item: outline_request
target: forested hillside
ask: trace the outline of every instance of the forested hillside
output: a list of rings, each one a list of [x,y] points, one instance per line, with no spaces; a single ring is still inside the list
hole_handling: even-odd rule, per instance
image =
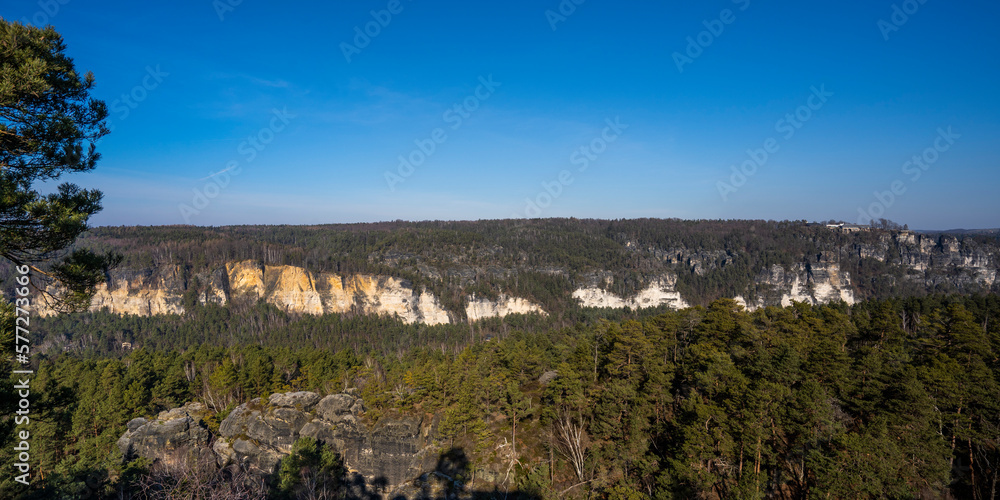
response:
[[[110,276],[112,285],[133,289],[165,287],[177,304],[160,305],[175,312],[198,300],[232,301],[225,268],[241,262],[261,266],[293,266],[315,281],[326,273],[347,279],[354,275],[398,278],[402,286],[418,295],[424,291],[455,323],[468,319],[466,311],[473,298],[496,300],[501,297],[524,298],[538,310],[558,316],[582,305],[575,292],[589,290],[626,299],[660,282],[684,304],[706,305],[714,299],[739,297],[752,308],[801,300],[815,302],[924,295],[928,293],[967,293],[999,291],[1000,247],[996,234],[920,234],[888,228],[849,232],[803,221],[688,221],[672,219],[604,220],[548,219],[459,222],[403,222],[315,226],[155,227],[95,228],[76,244],[100,253],[113,250],[124,256],[124,262]]]
[[[39,479],[28,498],[116,497],[152,498],[150,484],[167,485],[184,498],[231,498],[232,479],[202,469],[198,486],[183,482],[181,469],[152,465],[145,459],[122,466],[115,444],[131,419],[198,400],[212,409],[203,423],[210,432],[239,404],[274,393],[303,390],[332,395],[346,390],[364,400],[364,426],[401,415],[437,415],[435,441],[442,453],[466,458],[447,471],[450,491],[514,493],[527,498],[939,498],[993,498],[997,490],[1000,424],[1000,299],[996,295],[932,297],[762,309],[749,314],[731,300],[636,319],[584,321],[566,328],[513,328],[490,339],[469,338],[454,325],[424,326],[294,317],[262,304],[232,320],[226,307],[209,306],[195,317],[206,333],[192,325],[152,324],[157,318],[124,319],[91,313],[73,318],[84,337],[107,327],[159,335],[140,350],[104,351],[94,337],[85,353],[55,351],[38,359],[38,373],[32,387]],[[317,491],[337,494],[378,489],[353,482],[331,445],[302,440],[266,487],[272,498],[316,498]],[[52,335],[73,335],[69,317],[48,319],[38,328]],[[365,331],[370,341],[344,333]],[[4,463],[11,463],[10,447],[3,448]],[[8,477],[2,491],[15,491]]]
[[[1000,298],[997,294],[998,242],[994,234],[923,235],[889,227],[851,232],[803,222],[555,219],[551,220],[358,224],[337,226],[96,228],[76,246],[124,256],[100,302],[170,306],[155,314],[116,313],[109,310],[31,317],[34,484],[21,498],[364,498],[390,493],[413,499],[456,494],[492,498],[994,498],[1000,464]],[[674,302],[606,301],[590,308],[580,297],[637,297],[656,287],[681,294]],[[535,304],[491,316],[481,300],[508,297],[514,305]],[[318,400],[334,402],[312,410],[281,401]],[[0,497],[13,497],[18,487],[9,476],[0,485]],[[392,467],[392,481],[359,473]],[[424,316],[374,313],[400,306]],[[14,447],[4,446],[0,459],[11,470]],[[290,306],[322,302],[319,315]],[[437,306],[448,321],[428,322]],[[4,332],[13,332],[12,318],[4,311]],[[334,298],[347,305],[330,313]],[[13,409],[0,422],[10,428]]]

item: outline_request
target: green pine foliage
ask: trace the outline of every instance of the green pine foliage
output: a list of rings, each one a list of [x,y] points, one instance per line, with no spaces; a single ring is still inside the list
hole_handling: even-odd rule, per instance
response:
[[[989,498],[996,493],[1000,459],[997,443],[1000,409],[1000,297],[936,295],[920,298],[815,306],[800,304],[748,313],[731,300],[654,316],[581,322],[572,326],[492,331],[490,340],[462,331],[450,337],[448,324],[433,328],[383,323],[373,318],[289,318],[263,306],[242,313],[273,317],[256,341],[247,341],[257,325],[240,330],[241,314],[207,308],[201,328],[215,336],[230,332],[232,341],[187,344],[194,329],[151,320],[94,313],[76,318],[81,337],[97,341],[97,331],[132,331],[138,350],[64,350],[79,338],[40,354],[36,383],[38,480],[29,494],[90,488],[88,481],[104,492],[126,491],[144,474],[115,462],[115,443],[129,419],[200,399],[219,413],[211,418],[213,428],[236,405],[277,391],[308,390],[329,393],[352,389],[365,398],[369,424],[390,412],[441,415],[439,446],[444,450],[463,450],[469,459],[468,479],[478,471],[511,472],[503,487],[547,497],[566,490],[566,497],[649,498]],[[302,441],[273,482],[272,497],[293,498],[307,490],[341,491],[347,480],[341,459],[322,443]],[[40,322],[49,336],[66,337],[59,317]],[[5,481],[0,494],[11,498],[17,486]],[[370,333],[365,343],[347,332],[353,328]],[[157,341],[135,334],[146,329],[162,337]],[[554,370],[558,375],[542,384],[539,377]],[[304,344],[273,341],[286,335]],[[408,335],[437,340],[413,342]],[[13,458],[3,449],[4,464]]]

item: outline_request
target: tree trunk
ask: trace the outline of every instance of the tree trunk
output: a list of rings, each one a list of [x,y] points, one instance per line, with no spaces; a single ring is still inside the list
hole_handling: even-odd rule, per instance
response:
[[[973,450],[971,441],[970,437],[967,441],[969,448],[969,457],[970,461],[969,465],[970,473],[970,482],[972,486],[973,492],[973,499],[976,500],[980,497],[978,489],[976,485],[974,467],[974,463]],[[971,430],[971,422],[970,424],[970,432]]]

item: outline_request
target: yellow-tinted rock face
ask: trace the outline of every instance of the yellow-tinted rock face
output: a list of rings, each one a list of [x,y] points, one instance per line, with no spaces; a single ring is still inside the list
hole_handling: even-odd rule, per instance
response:
[[[248,296],[256,298],[260,298],[264,296],[264,272],[263,267],[252,261],[249,260],[236,263],[230,263],[226,265],[227,272],[231,294]]]
[[[201,303],[225,304],[236,297],[254,300],[262,299],[289,312],[309,314],[342,313],[354,310],[363,314],[398,315],[405,323],[450,324],[450,317],[433,294],[413,290],[409,284],[397,278],[359,274],[345,277],[326,273],[314,274],[302,268],[293,266],[262,266],[251,260],[226,264],[225,273],[215,273],[198,297]],[[111,287],[101,284],[91,303],[91,310],[108,309],[111,313],[142,315],[183,313],[184,283],[180,268],[173,268],[166,276],[158,278],[145,275],[114,279]],[[50,316],[54,311],[43,308],[38,313]],[[217,281],[228,281],[228,290],[225,284]]]
[[[450,322],[450,318],[433,295],[414,291],[410,286],[397,278],[359,274],[346,277],[327,273],[314,274],[302,268],[293,266],[260,266],[250,260],[227,266],[232,296],[246,296],[250,298],[261,298],[287,311],[306,314],[343,313],[353,310],[366,314],[397,315],[407,323],[441,324]]]
[[[311,273],[302,268],[291,266],[265,266],[263,275],[265,286],[265,300],[290,312],[294,312],[318,315],[323,314],[324,310],[319,294],[316,290]]]
[[[246,296],[250,298],[261,298],[287,311],[306,314],[345,313],[353,309],[365,314],[397,315],[407,323],[441,324],[450,322],[450,318],[434,296],[428,293],[419,293],[397,278],[359,274],[346,277],[327,273],[314,274],[302,268],[293,266],[260,266],[250,261],[227,265],[232,296]]]

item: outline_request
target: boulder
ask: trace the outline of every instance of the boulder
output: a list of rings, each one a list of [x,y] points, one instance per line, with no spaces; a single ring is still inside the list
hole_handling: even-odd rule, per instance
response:
[[[139,417],[129,421],[127,424],[127,429],[130,431],[135,431],[135,430],[148,422],[145,418]]]
[[[202,419],[205,409],[204,405],[197,403],[189,403],[182,407],[159,413],[156,419],[149,421],[143,418],[132,419],[127,425],[128,429],[117,442],[118,447],[122,454],[123,460],[130,460],[139,457],[172,463],[179,460],[211,458],[211,452],[206,453],[211,436]]]
[[[363,406],[360,402],[360,399],[348,394],[341,394],[328,395],[320,401],[316,406],[317,414],[329,422],[336,422],[340,416],[350,413],[356,414],[363,412]]]
[[[311,410],[321,399],[320,395],[314,392],[302,391],[297,392],[285,393],[280,393],[272,394],[269,398],[270,405],[282,407],[293,408],[305,411]]]

